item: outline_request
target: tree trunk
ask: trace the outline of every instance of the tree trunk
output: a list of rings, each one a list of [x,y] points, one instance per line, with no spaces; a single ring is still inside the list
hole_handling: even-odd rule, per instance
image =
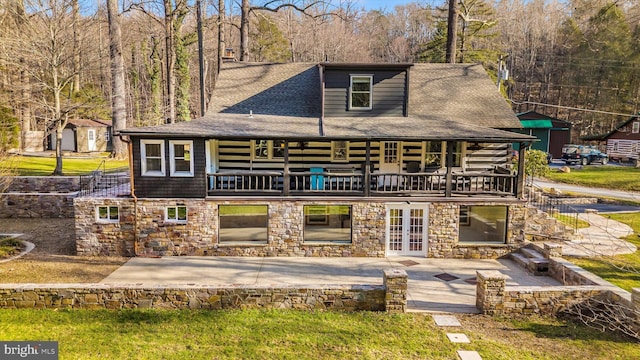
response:
[[[248,42],[249,34],[249,17],[250,9],[249,0],[242,0],[241,13],[241,26],[240,30],[241,44],[241,50],[240,61],[249,61],[249,46]]]
[[[110,47],[112,98],[112,123],[114,136],[112,137],[113,151],[113,156],[118,159],[123,159],[127,157],[128,151],[126,144],[117,135],[122,130],[126,128],[126,121],[127,117],[125,95],[126,97],[125,86],[124,65],[122,51],[120,17],[117,7],[117,0],[107,0],[107,11],[109,27]]]
[[[77,93],[80,89],[80,39],[79,28],[79,5],[78,0],[73,0],[72,6],[73,16],[73,42],[74,46],[73,51],[73,66],[74,70],[73,87],[72,89],[73,93]]]
[[[218,54],[217,69],[217,73],[219,73],[222,65],[222,58],[225,51],[226,51],[224,22],[226,21],[226,17],[225,0],[218,0],[219,15],[218,18]]]
[[[165,46],[166,68],[167,94],[166,104],[167,108],[167,117],[165,121],[169,123],[175,123],[176,119],[175,92],[176,85],[175,68],[175,63],[176,59],[175,52],[175,46],[173,26],[173,21],[174,13],[173,15],[172,5],[170,0],[164,0],[164,5],[165,17],[164,21],[165,29]]]
[[[61,148],[62,144],[63,128],[58,124],[56,127],[56,138],[55,140],[56,148],[55,152],[56,156],[56,166],[52,175],[56,175],[59,176],[63,175],[62,169],[63,167],[62,157],[63,157]]]
[[[446,63],[455,63],[456,61],[457,20],[458,16],[457,11],[457,0],[449,0],[448,17],[448,30],[447,34],[446,57]]]

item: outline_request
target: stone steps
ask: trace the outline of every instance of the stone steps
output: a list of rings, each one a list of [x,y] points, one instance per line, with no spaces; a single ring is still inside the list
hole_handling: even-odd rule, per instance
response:
[[[510,253],[510,258],[515,262],[526,269],[531,273],[536,276],[544,276],[548,275],[549,269],[549,261],[543,255],[536,251],[532,249],[524,247],[519,249],[518,252]]]

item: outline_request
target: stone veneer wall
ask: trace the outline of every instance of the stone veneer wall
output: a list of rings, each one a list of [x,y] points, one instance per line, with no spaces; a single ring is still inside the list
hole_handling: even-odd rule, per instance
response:
[[[78,255],[119,255],[124,256],[147,255],[284,256],[385,257],[386,213],[386,203],[373,201],[299,201],[264,200],[218,201],[210,199],[140,199],[136,201],[132,199],[122,199],[88,198],[75,198],[76,243]],[[504,205],[509,207],[506,244],[458,244],[458,214],[461,203],[431,202],[429,208],[428,241],[428,257],[445,258],[497,258],[522,245],[524,240],[523,231],[526,208],[522,204],[490,202],[485,205]],[[246,244],[218,243],[218,205],[268,205],[268,236],[266,244]],[[305,205],[351,205],[352,244],[317,243],[305,243],[303,238],[304,224],[303,209]],[[96,219],[96,207],[102,205],[119,206],[120,221],[116,223],[99,223]],[[187,224],[165,222],[165,207],[183,204],[188,209]]]
[[[145,254],[155,255],[280,256],[344,256],[383,257],[385,253],[385,204],[367,202],[355,203],[328,201],[319,202],[307,201],[215,201],[200,199],[146,199],[137,201],[137,230],[135,226],[136,207],[133,199],[76,198],[75,203],[75,219],[77,254],[82,255],[111,255],[132,256]],[[222,204],[248,205],[253,204],[268,205],[268,239],[266,244],[248,244],[218,243],[218,207]],[[303,240],[303,206],[316,204],[352,205],[352,244],[305,244]],[[96,207],[102,205],[118,206],[120,219],[119,223],[99,223],[96,219]],[[165,207],[172,205],[185,205],[188,211],[186,224],[178,224],[165,221]],[[139,234],[135,247],[136,233]]]
[[[5,284],[0,290],[0,308],[99,309],[153,308],[158,309],[233,309],[266,308],[309,310],[370,311],[386,311],[390,313],[401,313],[406,311],[406,293],[407,275],[404,270],[392,269],[385,271],[383,277],[384,285],[319,286],[294,286],[266,287],[244,286],[218,287],[187,285],[178,287],[130,285],[111,286],[103,284]]]
[[[491,259],[503,256],[524,245],[524,231],[527,209],[525,204],[515,203],[503,203],[495,202],[470,203],[460,202],[453,203],[447,202],[437,202],[431,203],[429,211],[429,231],[428,257],[441,258],[458,258]],[[458,242],[459,236],[459,207],[466,205],[508,206],[506,243],[502,244],[492,243],[478,243],[470,244]]]
[[[80,176],[14,176],[6,192],[17,192],[30,193],[34,192],[45,193],[66,193],[80,191]]]
[[[75,193],[63,194],[41,193],[5,193],[0,195],[0,218],[74,218],[74,201]]]
[[[19,176],[13,177],[6,192],[0,195],[0,218],[74,218],[74,213],[73,199],[77,194],[77,192],[80,188],[80,181],[78,176]]]

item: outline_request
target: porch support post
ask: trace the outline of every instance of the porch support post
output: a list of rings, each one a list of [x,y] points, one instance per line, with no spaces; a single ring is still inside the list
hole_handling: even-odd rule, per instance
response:
[[[525,181],[525,158],[526,150],[525,148],[529,146],[529,144],[521,142],[519,147],[518,156],[518,168],[516,182],[516,197],[520,199],[523,198],[524,193]]]
[[[283,185],[283,195],[285,196],[289,196],[290,185],[289,172],[289,140],[285,140],[284,159],[284,164]]]
[[[371,179],[370,156],[371,141],[370,140],[366,140],[366,151],[365,166],[363,170],[364,176],[364,196],[369,198],[370,194],[371,185],[370,183]]]
[[[453,163],[454,149],[455,143],[452,141],[446,141],[446,146],[447,150],[446,155],[446,178],[445,197],[451,197],[452,193],[452,169]]]

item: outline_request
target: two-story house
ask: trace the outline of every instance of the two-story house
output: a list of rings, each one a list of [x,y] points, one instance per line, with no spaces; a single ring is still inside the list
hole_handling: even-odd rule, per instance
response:
[[[124,197],[83,197],[75,200],[78,254],[285,256],[365,256],[412,255],[425,257],[492,258],[510,252],[524,243],[525,205],[522,200],[524,148],[536,138],[503,130],[521,127],[519,121],[480,64],[355,64],[321,63],[260,64],[226,63],[218,78],[207,115],[193,121],[121,131],[131,150],[131,187]],[[520,156],[512,158],[511,143],[520,143]]]

